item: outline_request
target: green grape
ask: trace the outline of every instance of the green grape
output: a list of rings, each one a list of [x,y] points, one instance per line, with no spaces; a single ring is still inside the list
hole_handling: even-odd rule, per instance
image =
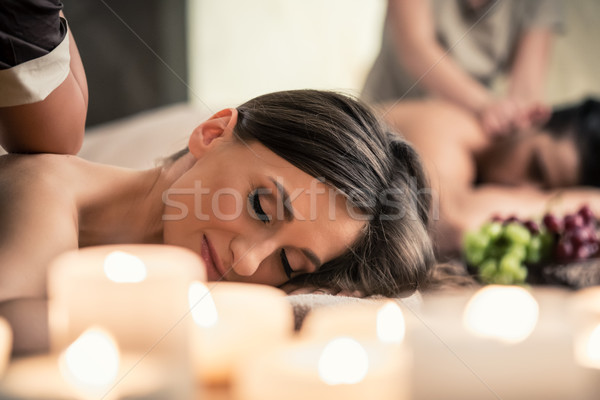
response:
[[[465,236],[464,244],[465,254],[468,263],[475,266],[480,264],[483,260],[485,256],[486,250],[489,243],[489,237],[476,232],[468,232]]]
[[[467,262],[471,265],[476,266],[480,265],[480,264],[485,258],[485,250],[477,249],[473,249],[471,250],[467,250],[466,255]]]
[[[542,240],[541,235],[536,235],[531,238],[531,241],[527,247],[527,251],[526,262],[530,264],[534,264],[539,262],[542,257],[542,250],[543,244]]]
[[[526,279],[528,274],[528,270],[525,266],[521,266],[517,272],[514,276],[514,283],[524,283]]]
[[[521,262],[525,260],[527,255],[527,248],[525,245],[519,244],[512,244],[507,247],[505,254],[509,255],[513,255],[516,259],[517,258],[519,262]]]
[[[514,254],[508,253],[501,258],[499,264],[499,272],[509,274],[512,276],[518,273],[518,271],[521,266],[521,262],[518,257]]]
[[[483,224],[481,228],[480,227],[480,232],[486,235],[491,241],[495,241],[497,239],[501,236],[503,229],[503,225],[499,222],[488,222],[484,224]]]
[[[480,264],[479,269],[479,276],[483,282],[488,283],[494,283],[494,277],[498,270],[498,262],[494,259],[486,259]]]
[[[496,275],[494,279],[494,283],[502,285],[510,285],[514,283],[514,276],[512,272],[499,271]]]
[[[540,237],[541,245],[540,251],[541,255],[541,258],[548,258],[554,246],[554,241],[555,241],[554,237],[552,233],[548,231],[542,231],[539,236]]]
[[[490,258],[499,259],[506,253],[507,249],[507,247],[503,240],[499,240],[495,242],[490,244],[487,249],[486,254],[486,258]]]
[[[504,226],[503,233],[503,237],[513,243],[519,243],[517,244],[527,245],[531,238],[531,234],[528,229],[519,223],[513,222]]]

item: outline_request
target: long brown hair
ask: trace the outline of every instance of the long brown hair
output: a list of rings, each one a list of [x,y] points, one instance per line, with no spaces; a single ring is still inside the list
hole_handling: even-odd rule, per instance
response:
[[[268,94],[253,99],[237,107],[239,117],[233,133],[241,140],[259,142],[306,173],[321,179],[344,194],[350,203],[368,218],[365,228],[358,240],[341,256],[322,265],[317,272],[294,277],[290,283],[328,288],[337,291],[360,291],[367,295],[374,294],[393,296],[410,294],[428,281],[429,272],[436,262],[429,232],[431,200],[427,180],[418,155],[408,143],[387,129],[365,104],[354,98],[334,92],[311,90],[295,90]]]

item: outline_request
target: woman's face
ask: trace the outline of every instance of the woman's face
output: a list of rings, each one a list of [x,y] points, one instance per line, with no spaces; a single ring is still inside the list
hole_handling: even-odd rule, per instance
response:
[[[207,150],[198,156],[194,166],[182,175],[165,194],[164,231],[164,242],[189,248],[202,256],[206,264],[208,279],[260,283],[279,286],[298,274],[314,272],[322,264],[344,253],[359,235],[365,223],[353,210],[348,210],[343,196],[278,156],[258,142],[247,144],[232,138],[217,138]]]
[[[578,158],[576,149],[573,141],[568,135],[562,138],[555,138],[544,132],[525,132],[516,137],[507,139],[497,144],[491,152],[485,154],[485,159],[480,178],[485,183],[496,183],[514,186],[519,185],[531,185],[546,189],[574,186],[578,184]]]

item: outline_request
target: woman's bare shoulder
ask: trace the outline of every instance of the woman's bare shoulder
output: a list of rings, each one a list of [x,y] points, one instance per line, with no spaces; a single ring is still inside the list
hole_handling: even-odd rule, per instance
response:
[[[0,156],[0,300],[4,300],[22,295],[36,297],[44,294],[45,274],[46,261],[64,250],[77,247],[76,209],[67,189],[60,183],[62,163],[59,156],[46,155],[16,156]],[[29,281],[23,281],[23,276],[29,276]]]

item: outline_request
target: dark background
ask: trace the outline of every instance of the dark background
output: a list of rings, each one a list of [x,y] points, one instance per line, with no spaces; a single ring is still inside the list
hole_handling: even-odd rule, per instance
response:
[[[65,14],[72,30],[82,58],[87,77],[89,93],[87,127],[165,105],[188,100],[187,88],[183,82],[187,82],[185,0],[63,0]]]

